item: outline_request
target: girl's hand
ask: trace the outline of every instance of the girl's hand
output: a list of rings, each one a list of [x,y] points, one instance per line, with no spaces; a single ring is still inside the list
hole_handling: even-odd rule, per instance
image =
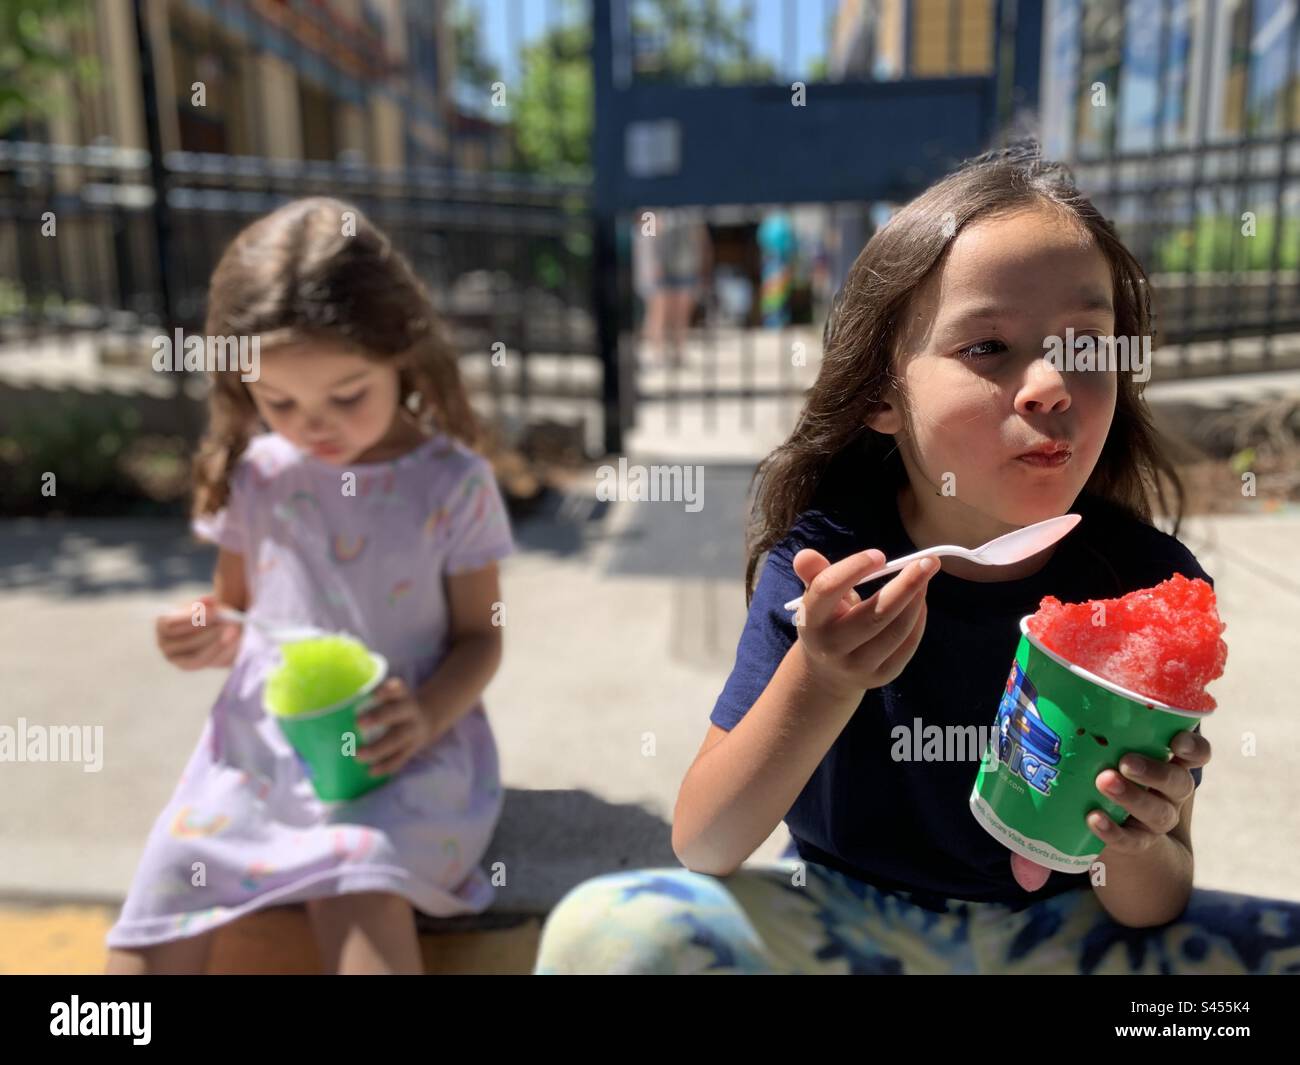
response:
[[[855,554],[832,565],[817,550],[803,549],[794,557],[794,569],[807,588],[794,619],[809,664],[831,689],[849,694],[883,686],[897,677],[911,659],[923,635],[926,616],[924,593],[930,577],[940,567],[936,559],[922,559],[909,565],[864,602],[852,587],[862,573],[885,564],[884,553],[874,549]]]
[[[156,618],[156,637],[158,645],[165,658],[178,668],[189,671],[212,666],[228,667],[234,663],[243,627],[239,624],[221,619],[216,616],[219,605],[214,595],[204,595],[183,607]],[[195,604],[203,604],[204,625],[195,625]]]
[[[1099,790],[1131,814],[1121,828],[1101,811],[1093,811],[1087,818],[1088,827],[1103,841],[1106,849],[1128,854],[1142,853],[1179,824],[1182,808],[1195,791],[1195,783],[1190,768],[1205,766],[1211,758],[1211,748],[1207,739],[1197,733],[1186,731],[1177,734],[1172,740],[1173,758],[1167,762],[1154,760],[1136,753],[1125,754],[1119,763],[1120,773],[1108,768],[1097,776],[1096,783]]]
[[[360,747],[356,756],[359,761],[370,766],[370,773],[375,776],[395,774],[416,754],[433,743],[438,738],[429,715],[400,678],[389,678],[374,691],[375,704],[357,718],[359,728],[364,731],[387,725],[389,729],[372,742]]]
[[[1211,755],[1210,743],[1197,733],[1185,732],[1176,735],[1171,743],[1175,755],[1170,762],[1160,762],[1135,753],[1126,754],[1119,763],[1122,773],[1107,768],[1096,779],[1096,787],[1131,814],[1122,828],[1100,811],[1094,811],[1087,816],[1088,827],[1104,842],[1103,852],[1108,849],[1127,854],[1140,854],[1179,824],[1183,806],[1195,791],[1195,783],[1189,769],[1207,764]],[[1013,853],[1011,862],[1014,878],[1027,891],[1036,891],[1047,881],[1051,870]],[[1122,788],[1121,793],[1110,790],[1117,782]],[[1136,787],[1129,779],[1145,786]],[[1130,772],[1130,765],[1139,771]]]

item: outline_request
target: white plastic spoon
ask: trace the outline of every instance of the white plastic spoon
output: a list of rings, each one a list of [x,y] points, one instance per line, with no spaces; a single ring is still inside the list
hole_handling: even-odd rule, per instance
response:
[[[332,634],[317,628],[294,623],[270,622],[255,618],[244,612],[231,608],[223,607],[217,611],[217,616],[223,619],[252,625],[257,628],[275,643],[288,643]]]
[[[1000,536],[972,550],[953,545],[939,545],[927,548],[886,563],[883,567],[865,573],[853,583],[855,587],[869,579],[873,579],[899,571],[914,561],[929,557],[958,556],[983,565],[1009,565],[1033,556],[1064,537],[1082,518],[1076,514],[1068,514],[1039,522]],[[796,610],[804,599],[800,596],[784,604],[786,610]]]

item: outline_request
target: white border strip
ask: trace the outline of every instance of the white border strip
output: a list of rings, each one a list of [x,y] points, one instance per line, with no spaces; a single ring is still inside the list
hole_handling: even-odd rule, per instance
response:
[[[1101,852],[1088,855],[1066,855],[1044,841],[1028,838],[1012,829],[1001,820],[979,793],[977,785],[970,795],[970,810],[982,827],[1009,849],[1031,861],[1054,870],[1067,873],[1087,872]]]

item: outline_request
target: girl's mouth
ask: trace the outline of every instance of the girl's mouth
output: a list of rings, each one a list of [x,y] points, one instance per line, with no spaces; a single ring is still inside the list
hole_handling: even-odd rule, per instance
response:
[[[1068,447],[1053,451],[1040,451],[1027,453],[1018,457],[1017,461],[1039,468],[1053,468],[1065,465],[1073,455]]]

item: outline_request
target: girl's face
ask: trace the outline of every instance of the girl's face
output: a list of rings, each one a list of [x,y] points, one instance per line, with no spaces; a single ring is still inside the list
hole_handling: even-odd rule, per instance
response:
[[[345,349],[295,343],[281,346],[262,354],[259,380],[247,384],[258,411],[268,426],[300,449],[325,462],[342,466],[362,458],[391,436],[398,420],[400,383],[397,367],[365,358]]]
[[[971,547],[1015,528],[1067,512],[1099,459],[1115,410],[1117,382],[1115,369],[1058,371],[1045,356],[1044,338],[1064,337],[1069,326],[1079,335],[1109,336],[1114,332],[1113,287],[1108,262],[1094,243],[1051,211],[1028,209],[971,225],[956,236],[941,267],[915,295],[899,337],[895,366],[903,388],[886,393],[887,408],[867,419],[872,428],[895,435],[910,480],[911,498],[905,501],[915,527]],[[1025,453],[1051,445],[1069,450],[1052,461],[1024,459]]]

